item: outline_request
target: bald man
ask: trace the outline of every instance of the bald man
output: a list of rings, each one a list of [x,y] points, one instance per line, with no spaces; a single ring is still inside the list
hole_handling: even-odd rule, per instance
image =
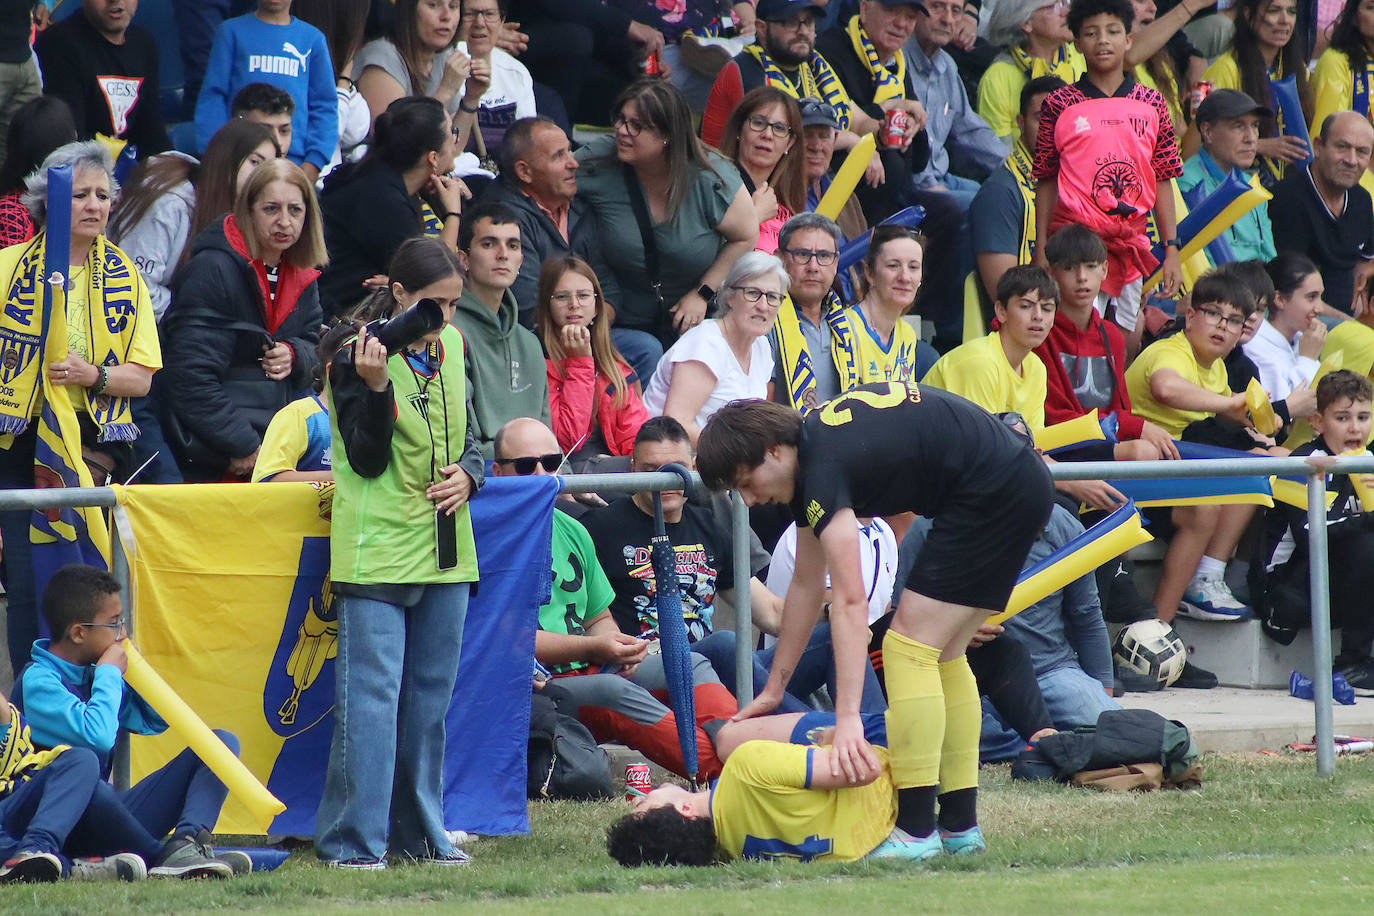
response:
[[[1290,166],[1286,176],[1275,186],[1268,210],[1277,251],[1303,252],[1317,264],[1325,284],[1323,318],[1338,320],[1360,315],[1369,309],[1368,284],[1374,273],[1374,204],[1369,193],[1359,183],[1374,151],[1374,126],[1364,117],[1350,110],[1329,115],[1313,145],[1314,160],[1308,167]]]
[[[536,659],[555,675],[543,689],[564,714],[576,716],[599,741],[621,741],[665,768],[688,779],[696,774],[686,774],[673,713],[650,692],[667,690],[657,643],[622,633],[608,610],[615,592],[599,564],[590,536],[579,522],[556,508],[553,518],[552,556],[553,586],[550,600],[541,608],[535,649]],[[505,424],[496,435],[493,476],[541,476],[556,473],[564,458],[553,432],[538,419],[518,418]],[[719,775],[722,765],[707,730],[714,731],[738,710],[734,698],[718,679],[705,657],[692,653],[699,774],[711,779]]]

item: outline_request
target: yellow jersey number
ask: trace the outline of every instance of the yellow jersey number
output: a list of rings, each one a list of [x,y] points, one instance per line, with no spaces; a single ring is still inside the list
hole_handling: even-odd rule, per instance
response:
[[[844,393],[828,402],[821,408],[820,417],[822,422],[831,426],[842,426],[852,420],[851,407],[855,401],[877,409],[894,407],[906,402],[919,403],[921,399],[919,386],[914,382],[890,381],[885,392],[857,389]]]

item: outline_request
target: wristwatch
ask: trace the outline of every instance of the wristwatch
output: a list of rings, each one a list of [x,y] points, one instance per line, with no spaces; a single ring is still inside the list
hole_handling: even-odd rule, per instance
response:
[[[710,304],[717,292],[708,285],[703,284],[697,289],[697,294],[702,297],[704,301]]]
[[[1176,238],[1174,239],[1170,239],[1165,242],[1165,247],[1172,247],[1181,251],[1182,245],[1181,241]]]

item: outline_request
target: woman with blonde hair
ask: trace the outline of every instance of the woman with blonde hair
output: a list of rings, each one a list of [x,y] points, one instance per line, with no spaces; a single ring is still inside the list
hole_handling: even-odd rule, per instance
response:
[[[641,384],[623,356],[616,349],[610,337],[610,304],[605,301],[599,280],[590,266],[580,258],[566,255],[543,262],[535,311],[535,328],[544,346],[553,429],[560,446],[575,464],[599,455],[629,456],[639,427],[649,418],[641,397]]]

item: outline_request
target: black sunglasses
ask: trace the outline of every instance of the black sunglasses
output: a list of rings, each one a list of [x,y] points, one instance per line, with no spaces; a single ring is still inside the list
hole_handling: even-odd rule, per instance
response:
[[[561,452],[536,456],[499,459],[494,459],[494,464],[513,465],[518,476],[528,476],[533,474],[537,466],[542,466],[547,473],[555,473],[560,467],[564,460],[564,456]]]

